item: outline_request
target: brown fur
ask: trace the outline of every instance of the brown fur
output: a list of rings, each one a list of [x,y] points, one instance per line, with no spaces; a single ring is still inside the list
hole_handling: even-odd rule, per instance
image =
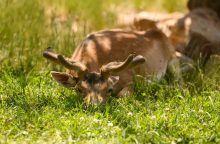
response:
[[[219,0],[211,2],[210,0],[195,0],[189,0],[189,6],[191,10],[190,12],[184,15],[182,14],[160,14],[156,13],[142,12],[138,14],[133,18],[134,20],[133,27],[138,30],[147,30],[152,28],[156,28],[161,30],[170,40],[177,51],[182,53],[180,59],[185,62],[186,55],[188,57],[187,60],[188,62],[190,57],[192,59],[195,61],[199,60],[200,66],[204,66],[209,59],[211,55],[215,54],[220,55],[220,20],[216,12],[220,12],[213,8],[214,5],[218,8]],[[212,3],[218,3],[215,5]],[[207,9],[210,8],[212,9]]]
[[[169,38],[173,45],[177,50],[182,52],[186,46],[187,42],[191,36],[192,33],[198,33],[213,44],[216,45],[220,45],[220,20],[215,11],[205,8],[195,8],[197,9],[192,9],[192,11],[185,15],[186,16],[179,14],[175,15],[170,13],[170,17],[166,19],[166,18],[153,21],[149,16],[140,17],[138,13],[134,21],[134,25],[136,29],[141,30],[146,30],[155,27],[159,29],[165,33],[168,38]],[[163,17],[167,17],[169,16],[165,16]],[[152,24],[154,21],[154,25]]]
[[[184,33],[185,34],[181,36],[189,37],[191,34],[192,33],[197,33],[201,35],[211,42],[215,44],[220,43],[220,38],[219,40],[220,34],[220,20],[215,12],[211,10],[202,8],[199,8],[194,10],[178,21],[177,26],[180,25],[184,25],[184,29],[182,30]],[[178,36],[180,36],[179,34]]]
[[[164,75],[170,62],[175,58],[175,50],[170,43],[168,39],[161,31],[157,30],[152,30],[145,32],[135,31],[113,30],[105,30],[88,35],[86,39],[76,48],[72,56],[69,60],[71,61],[79,62],[87,67],[88,71],[87,71],[85,76],[81,79],[78,85],[79,89],[83,92],[85,92],[85,101],[93,103],[102,102],[106,99],[106,95],[109,88],[113,86],[114,80],[113,78],[109,79],[111,77],[103,77],[102,73],[100,72],[100,68],[104,65],[115,62],[111,64],[117,64],[117,63],[125,60],[130,54],[134,54],[143,56],[146,61],[144,64],[140,65],[140,64],[133,68],[125,69],[112,75],[118,75],[120,79],[116,85],[112,88],[114,93],[119,95],[123,95],[131,88],[127,88],[132,84],[134,74],[135,75],[141,75],[147,78],[154,77],[161,79]],[[71,82],[74,86],[73,78],[77,78],[80,73],[73,70],[68,70],[66,74],[55,72],[52,73],[53,77],[60,83],[68,86],[68,88],[71,84],[65,82]],[[65,80],[63,82],[60,75],[64,75]],[[69,79],[65,78],[69,76]]]
[[[200,67],[204,67],[208,60],[210,59],[211,55],[216,54],[218,48],[209,41],[204,37],[201,35],[197,33],[193,33],[190,38],[190,40],[187,45],[183,52],[184,54],[190,58],[191,58],[198,63]]]
[[[83,42],[75,51],[71,59],[82,62],[84,64],[88,67],[89,71],[93,71],[98,72],[101,66],[108,63],[112,61],[123,61],[128,55],[132,53],[139,54],[145,57],[147,61],[145,66],[141,66],[144,73],[149,74],[156,74],[160,71],[162,66],[170,60],[172,59],[174,51],[172,47],[169,43],[167,38],[164,34],[157,30],[154,30],[146,32],[138,32],[118,30],[110,30],[108,31],[103,31],[92,34],[87,37]],[[123,73],[127,75],[127,72],[121,72]]]

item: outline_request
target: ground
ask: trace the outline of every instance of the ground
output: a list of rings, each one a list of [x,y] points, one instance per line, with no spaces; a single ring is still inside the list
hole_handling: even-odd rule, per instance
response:
[[[195,68],[195,72],[190,74],[186,74],[184,83],[180,85],[179,83],[169,81],[169,77],[159,83],[146,84],[140,80],[136,80],[135,87],[135,93],[131,96],[118,99],[110,97],[105,105],[87,107],[82,103],[82,99],[80,95],[72,89],[67,89],[62,87],[53,81],[50,75],[50,70],[63,70],[63,67],[55,65],[49,62],[42,57],[42,51],[51,45],[56,51],[65,55],[70,56],[76,46],[88,33],[102,29],[113,28],[117,26],[116,19],[118,12],[129,11],[137,12],[141,10],[162,11],[172,12],[176,10],[181,11],[187,11],[185,7],[186,0],[179,1],[175,0],[164,1],[160,0],[151,1],[149,0],[128,0],[124,1],[118,0],[85,0],[81,1],[75,0],[51,0],[41,1],[33,0],[29,1],[23,0],[0,0],[0,7],[1,11],[0,16],[0,85],[0,143],[110,143],[220,143],[220,106],[219,63],[210,63],[207,69],[203,70]]]

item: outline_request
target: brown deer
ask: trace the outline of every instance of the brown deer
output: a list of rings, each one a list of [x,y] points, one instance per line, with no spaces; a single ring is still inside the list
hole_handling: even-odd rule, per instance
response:
[[[197,8],[184,15],[176,13],[170,14],[163,14],[165,15],[155,13],[155,14],[151,13],[143,12],[136,15],[133,19],[133,23],[134,29],[139,30],[145,30],[153,28],[157,28],[164,32],[168,38],[169,38],[173,45],[173,46],[177,48],[175,49],[182,52],[186,46],[188,41],[190,40],[192,34],[197,33],[204,37],[205,39],[209,40],[212,44],[220,46],[220,38],[219,40],[220,34],[220,20],[216,12],[210,9],[204,8]],[[199,0],[194,0],[198,1],[199,4]]]
[[[184,15],[178,14],[168,14],[168,16],[164,15],[165,16],[160,16],[161,14],[143,13],[137,14],[134,19],[133,26],[138,30],[145,30],[153,28],[157,28],[164,32],[170,40],[175,48],[178,52],[177,57],[184,63],[188,63],[192,65],[199,64],[198,66],[202,68],[208,62],[209,58],[213,55],[220,55],[220,20],[216,12],[211,9],[205,8],[198,6],[200,8],[194,8],[188,13]],[[191,4],[195,5],[200,4],[200,0],[192,0]],[[180,69],[185,71],[191,68],[184,67]],[[205,3],[205,2],[209,3],[209,0],[201,0]],[[158,14],[159,18],[154,20],[154,19]]]
[[[107,31],[102,31],[91,34],[76,48],[71,58],[66,58],[47,49],[43,54],[43,56],[50,60],[62,65],[68,69],[66,72],[51,72],[53,78],[62,85],[66,87],[76,87],[83,93],[85,102],[95,104],[104,102],[107,96],[112,93],[121,96],[132,91],[131,86],[134,75],[141,75],[147,78],[154,77],[161,79],[166,72],[168,66],[172,67],[177,63],[172,63],[175,59],[175,49],[171,45],[167,37],[161,32],[157,30],[151,30],[146,32],[115,30],[105,30]]]

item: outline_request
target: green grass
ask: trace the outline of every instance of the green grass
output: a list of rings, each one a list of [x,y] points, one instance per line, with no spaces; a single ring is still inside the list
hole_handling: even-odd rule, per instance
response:
[[[185,83],[181,86],[164,81],[159,84],[154,83],[147,85],[140,80],[136,82],[134,95],[119,99],[109,98],[106,105],[85,107],[83,103],[80,95],[73,90],[63,88],[53,81],[50,75],[50,70],[63,70],[63,67],[54,65],[42,58],[42,51],[49,46],[53,46],[55,50],[69,57],[73,51],[75,46],[90,32],[105,28],[111,28],[116,26],[116,14],[113,10],[126,7],[136,11],[143,10],[166,11],[173,11],[178,10],[185,11],[184,6],[184,0],[178,2],[174,0],[167,1],[159,0],[152,1],[132,0],[106,0],[105,2],[100,0],[87,0],[83,1],[73,0],[53,0],[41,1],[33,0],[29,1],[23,0],[0,0],[0,7],[1,11],[0,16],[0,89],[0,143],[101,143],[220,143],[220,108],[219,63],[210,65],[215,68],[208,72],[199,72],[187,78]],[[74,24],[78,26],[76,31],[71,30]]]

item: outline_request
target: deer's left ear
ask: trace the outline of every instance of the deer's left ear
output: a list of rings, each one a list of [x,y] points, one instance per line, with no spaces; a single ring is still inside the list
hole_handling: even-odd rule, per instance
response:
[[[52,71],[51,74],[54,79],[60,84],[66,87],[73,87],[77,84],[76,79],[74,79],[72,75],[66,73],[60,72],[58,72]]]

